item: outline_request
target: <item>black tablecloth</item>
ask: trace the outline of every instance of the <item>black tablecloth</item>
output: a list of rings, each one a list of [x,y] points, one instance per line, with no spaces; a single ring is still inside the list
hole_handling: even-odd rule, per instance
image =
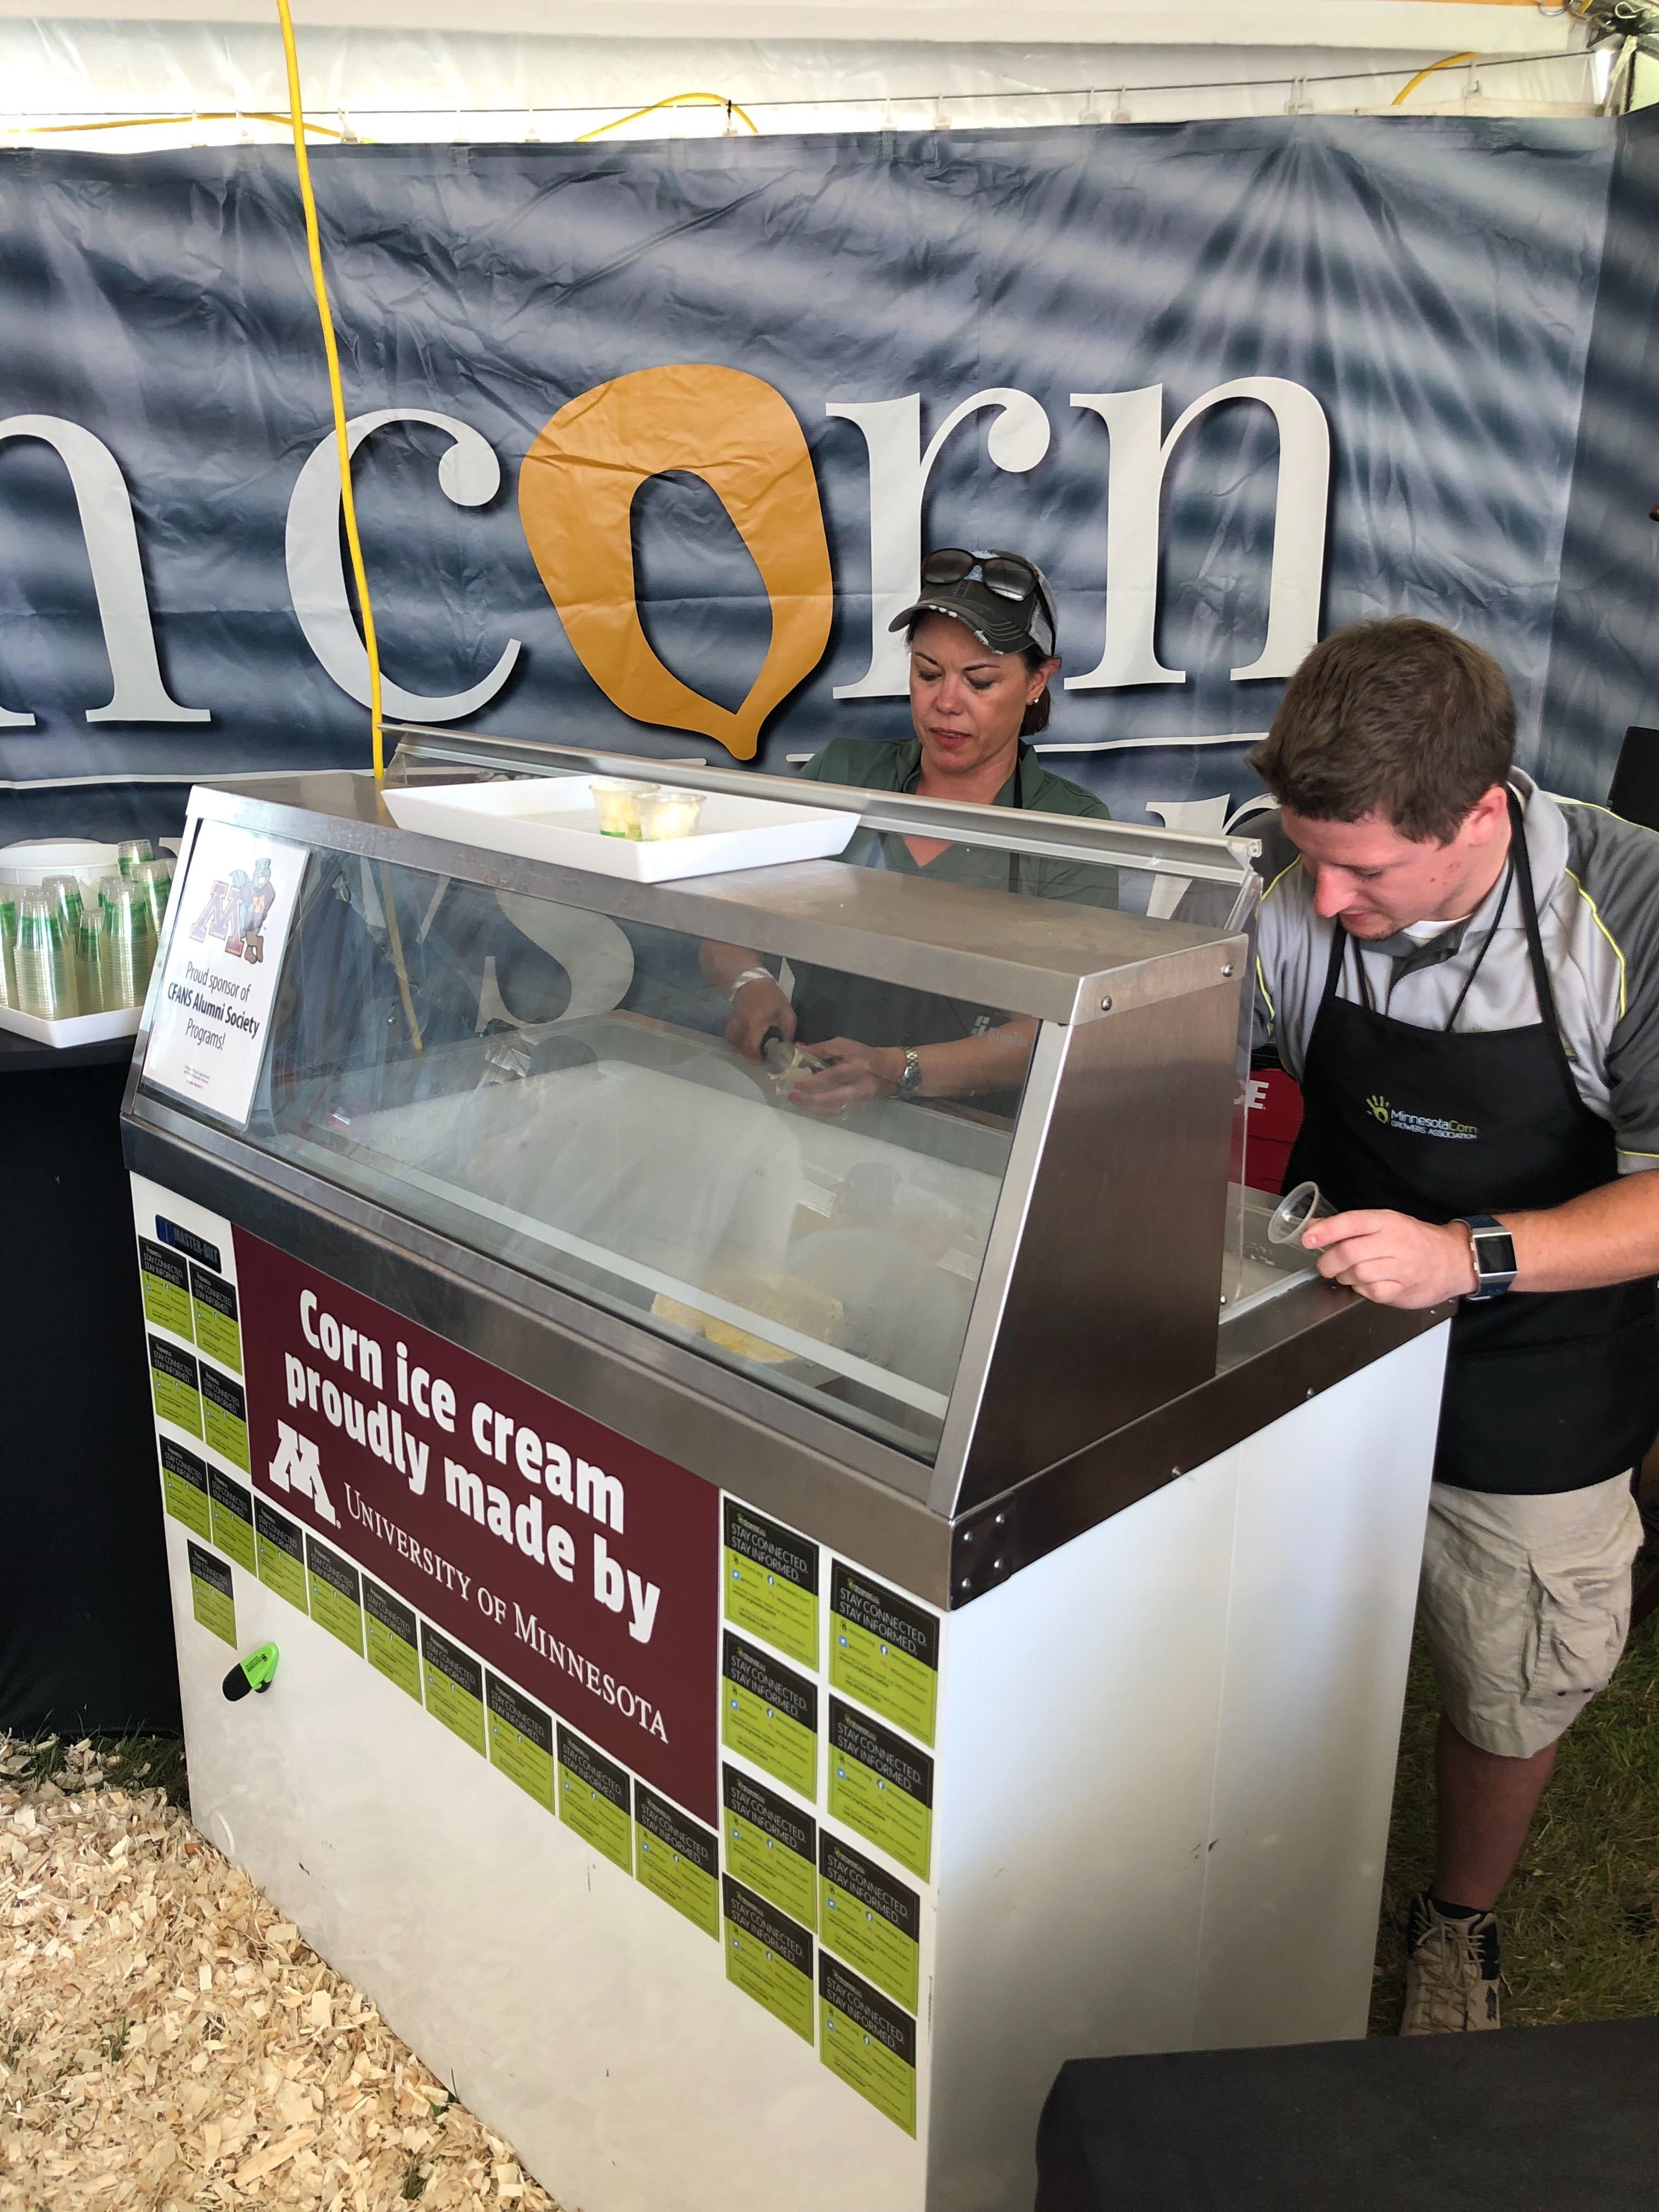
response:
[[[1060,2069],[1039,2129],[1037,2212],[1651,2212],[1659,2203],[1659,2020],[1644,2020],[1475,2034],[1075,2061]]]
[[[118,1121],[132,1040],[57,1053],[0,1030],[0,1729],[17,1733],[178,1729],[179,1709],[130,1198]]]

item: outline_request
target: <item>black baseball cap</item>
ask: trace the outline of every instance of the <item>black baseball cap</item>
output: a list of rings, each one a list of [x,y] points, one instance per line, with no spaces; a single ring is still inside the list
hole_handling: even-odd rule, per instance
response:
[[[963,622],[991,651],[1006,653],[1033,647],[1046,659],[1054,654],[1056,624],[1053,593],[1042,572],[1026,556],[1005,551],[947,548],[927,555],[922,562],[921,589],[917,599],[890,622],[890,631],[903,630],[927,611],[939,612]]]

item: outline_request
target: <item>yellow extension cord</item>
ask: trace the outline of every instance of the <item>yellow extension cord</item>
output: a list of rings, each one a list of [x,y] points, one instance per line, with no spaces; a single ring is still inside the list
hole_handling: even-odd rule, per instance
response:
[[[292,130],[314,293],[325,349],[338,454],[342,514],[362,617],[369,675],[373,769],[377,787],[384,781],[382,686],[378,644],[356,511],[347,419],[334,330],[322,258],[317,209],[310,175],[298,62],[289,0],[276,0],[285,54]]]
[[[298,177],[305,217],[310,264],[328,371],[339,464],[342,513],[360,606],[369,671],[373,769],[377,790],[384,780],[381,679],[378,646],[353,495],[349,435],[336,339],[322,259],[317,210],[309,172],[298,63],[289,0],[276,0],[284,47]],[[393,893],[384,862],[378,866],[387,936],[412,1048],[418,1055],[424,1048],[404,959]]]
[[[1449,56],[1427,66],[1413,76],[1395,97],[1391,105],[1398,106],[1405,103],[1413,91],[1431,75],[1446,69],[1479,61],[1480,56],[1475,52],[1466,52]]]

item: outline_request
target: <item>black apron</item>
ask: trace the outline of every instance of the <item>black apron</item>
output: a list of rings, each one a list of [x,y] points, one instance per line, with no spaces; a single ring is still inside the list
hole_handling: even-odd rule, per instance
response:
[[[1580,1099],[1561,1037],[1541,944],[1521,808],[1510,793],[1511,872],[1521,903],[1540,1021],[1522,1029],[1459,1035],[1452,1027],[1497,927],[1489,930],[1444,1031],[1401,1023],[1373,1007],[1358,951],[1361,1003],[1338,997],[1349,940],[1336,922],[1323,995],[1309,1044],[1303,1081],[1305,1117],[1286,1171],[1285,1188],[1311,1177],[1339,1209],[1384,1208],[1437,1223],[1474,1213],[1551,1208],[1617,1178],[1614,1132]],[[1610,1479],[1640,1461],[1659,1430],[1659,1331],[1656,1330],[1655,1278],[1603,1288],[1556,1293],[1516,1293],[1458,1308],[1454,1318],[1434,1472],[1436,1480],[1470,1490],[1508,1494],[1559,1492]]]

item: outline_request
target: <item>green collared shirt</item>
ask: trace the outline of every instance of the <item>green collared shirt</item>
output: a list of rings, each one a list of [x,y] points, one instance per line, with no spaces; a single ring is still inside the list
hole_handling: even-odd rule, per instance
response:
[[[915,863],[902,835],[860,829],[842,855],[850,864],[886,867],[898,872],[1006,890],[1009,883],[1009,854],[996,848],[952,843],[924,867]],[[878,792],[904,793],[913,789],[921,770],[921,742],[836,738],[815,755],[799,772],[814,781]],[[1020,888],[1027,895],[1113,908],[1119,903],[1115,869],[1024,854],[1019,860]],[[1109,820],[1106,805],[1081,787],[1048,772],[1031,747],[1024,746],[1017,766],[1020,808],[1025,811]],[[1015,776],[1012,775],[996,795],[995,805],[1013,807]]]

